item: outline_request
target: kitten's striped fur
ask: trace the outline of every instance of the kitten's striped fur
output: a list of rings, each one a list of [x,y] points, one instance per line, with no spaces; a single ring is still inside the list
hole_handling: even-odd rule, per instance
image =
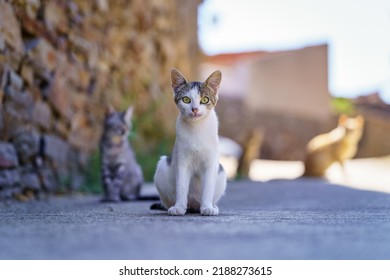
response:
[[[131,129],[131,121],[133,109],[131,106],[123,112],[117,112],[110,106],[107,111],[100,145],[102,158],[101,165],[101,171],[104,194],[103,201],[116,202],[121,201],[158,199],[158,197],[140,197],[140,190],[144,181],[141,167],[137,162],[133,151],[128,141],[128,137]]]
[[[190,83],[186,83],[182,88],[181,86],[179,90],[175,91],[174,98],[175,103],[178,104],[181,99],[192,90],[196,90],[201,98],[203,97],[207,97],[210,99],[210,103],[206,105],[209,109],[211,109],[216,106],[218,99],[218,95],[215,94],[211,88],[204,83],[196,82],[188,82]]]

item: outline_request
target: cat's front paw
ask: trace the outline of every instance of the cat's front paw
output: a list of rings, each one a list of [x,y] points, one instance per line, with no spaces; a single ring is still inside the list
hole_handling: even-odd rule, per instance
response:
[[[209,207],[201,207],[200,211],[201,215],[208,216],[215,216],[219,214],[219,210],[218,207],[214,207],[213,206]]]
[[[173,206],[168,209],[168,214],[171,215],[177,216],[184,215],[185,215],[186,211],[186,209],[181,207],[175,206]]]

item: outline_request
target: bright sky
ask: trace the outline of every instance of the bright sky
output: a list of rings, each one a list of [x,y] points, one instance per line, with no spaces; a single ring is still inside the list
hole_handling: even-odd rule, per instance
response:
[[[332,94],[339,96],[352,97],[363,94],[379,91],[383,99],[390,103],[390,0],[204,0],[199,9],[199,36],[200,46],[206,54],[212,54],[253,50],[283,50],[324,43],[329,43],[329,88]]]

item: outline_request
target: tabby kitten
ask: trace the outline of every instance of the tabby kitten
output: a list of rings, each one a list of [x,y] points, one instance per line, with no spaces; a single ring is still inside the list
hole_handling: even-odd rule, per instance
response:
[[[175,103],[180,112],[176,122],[176,139],[173,150],[172,156],[163,156],[158,163],[154,180],[163,205],[170,215],[184,215],[187,209],[192,212],[199,212],[203,215],[218,215],[219,211],[217,203],[226,190],[226,173],[218,161],[219,157],[218,142],[218,120],[214,108],[218,99],[218,92],[221,80],[221,71],[214,71],[205,82],[188,82],[178,70],[174,69],[170,72]]]
[[[144,181],[142,170],[137,162],[133,151],[128,141],[129,132],[131,131],[131,121],[134,108],[130,107],[123,112],[116,112],[112,107],[108,107],[106,114],[105,123],[100,145],[102,158],[101,166],[104,195],[103,201],[116,202],[121,200],[125,201],[136,200],[140,198],[140,190]]]

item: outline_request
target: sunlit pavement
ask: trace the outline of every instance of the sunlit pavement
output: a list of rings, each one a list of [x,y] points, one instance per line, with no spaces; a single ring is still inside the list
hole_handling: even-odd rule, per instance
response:
[[[358,189],[382,192],[390,193],[390,156],[384,157],[360,159],[355,159],[347,161],[344,166],[344,170],[339,164],[332,165],[327,172],[325,179],[326,179],[335,184],[339,184]],[[257,160],[252,163],[250,173],[250,179],[257,181],[265,181],[277,179],[297,179],[302,175],[304,168],[302,162],[296,161],[283,161],[261,160]]]
[[[197,214],[189,214],[179,217],[168,216],[167,212],[148,209],[152,202],[100,203],[98,196],[81,196],[53,197],[49,200],[26,203],[0,203],[0,259],[272,259],[390,259],[390,196],[383,177],[388,160],[366,163],[366,161],[354,161],[346,167],[350,182],[369,183],[362,190],[321,179],[292,179],[299,173],[299,163],[283,163],[259,162],[257,178],[264,181],[243,181],[229,182],[226,195],[220,200],[220,216],[206,217]],[[154,187],[148,184],[143,193],[155,193]]]

